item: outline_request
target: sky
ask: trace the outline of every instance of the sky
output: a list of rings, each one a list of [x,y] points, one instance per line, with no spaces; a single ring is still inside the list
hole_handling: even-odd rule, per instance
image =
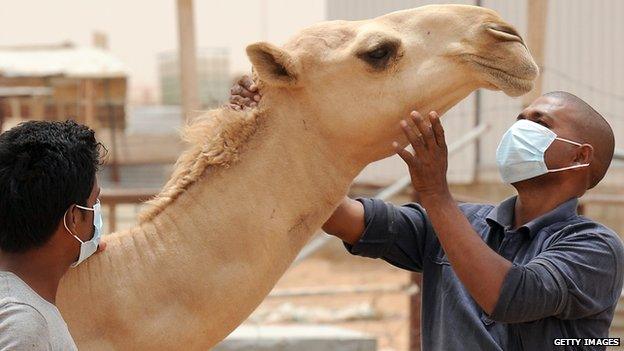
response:
[[[155,94],[158,87],[157,58],[158,53],[177,49],[177,17],[175,0],[0,0],[0,46],[31,44],[52,44],[69,41],[79,45],[92,45],[92,32],[97,31],[106,32],[110,51],[126,63],[130,71],[130,99],[137,98],[147,89],[152,89]],[[225,47],[230,50],[232,73],[249,72],[250,65],[245,54],[246,45],[263,39],[262,12],[267,14],[266,41],[281,44],[300,29],[324,19],[325,15],[325,0],[290,1],[286,0],[194,0],[197,47]],[[266,3],[266,11],[262,11],[262,3]]]

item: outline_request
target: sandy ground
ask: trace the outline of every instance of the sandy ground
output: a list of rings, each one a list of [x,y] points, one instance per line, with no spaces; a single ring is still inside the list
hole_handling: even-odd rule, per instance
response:
[[[331,322],[326,324],[347,328],[365,333],[377,337],[379,350],[393,350],[402,351],[408,349],[409,331],[409,296],[407,292],[387,293],[342,294],[331,296],[314,296],[279,298],[268,297],[256,311],[278,308],[288,303],[298,307],[308,307],[312,309],[333,309],[337,311],[360,305],[370,305],[378,316],[369,316],[363,319],[338,322]],[[314,287],[351,286],[393,286],[409,285],[410,273],[394,267],[382,261],[352,256],[346,252],[337,240],[317,254],[290,269],[277,284],[274,290]]]

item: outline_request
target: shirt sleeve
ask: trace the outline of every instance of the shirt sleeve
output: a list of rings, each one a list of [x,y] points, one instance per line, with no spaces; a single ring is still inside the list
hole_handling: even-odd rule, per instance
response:
[[[498,301],[490,317],[495,320],[510,323],[527,322],[553,316],[562,319],[579,319],[599,313],[615,305],[621,293],[622,287],[622,265],[624,261],[624,250],[621,241],[615,233],[601,233],[587,231],[576,232],[557,241],[525,265],[514,265],[505,278]]]
[[[365,229],[359,241],[353,245],[344,243],[348,251],[353,254],[373,258],[381,258],[397,267],[413,271],[422,271],[426,239],[431,235],[432,228],[422,207],[414,202],[402,206],[398,206],[373,198],[357,198],[364,205],[365,219]]]
[[[47,324],[43,316],[35,309],[29,305],[18,303],[8,302],[0,305],[0,351],[17,350],[32,351],[51,350],[49,331]]]

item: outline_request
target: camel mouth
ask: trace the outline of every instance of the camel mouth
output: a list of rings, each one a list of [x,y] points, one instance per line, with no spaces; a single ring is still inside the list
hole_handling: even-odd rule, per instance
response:
[[[482,70],[486,72],[491,79],[487,80],[492,84],[510,96],[518,96],[528,92],[533,89],[535,76],[529,75],[522,77],[518,76],[497,67],[480,64]]]
[[[531,60],[524,62],[515,63],[506,67],[496,63],[491,60],[475,55],[471,55],[469,62],[476,66],[478,70],[485,74],[485,80],[490,84],[504,92],[510,96],[520,96],[532,90],[539,71],[535,63]]]

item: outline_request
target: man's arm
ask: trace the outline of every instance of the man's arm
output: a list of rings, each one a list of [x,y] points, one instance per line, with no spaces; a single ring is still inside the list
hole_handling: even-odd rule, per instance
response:
[[[499,297],[503,281],[513,264],[492,250],[474,230],[451,196],[446,177],[448,152],[444,136],[444,132],[437,113],[433,112],[423,118],[418,112],[413,111],[409,119],[401,121],[401,126],[414,149],[414,155],[400,147],[397,142],[393,144],[398,154],[409,166],[413,186],[418,194],[436,233],[439,241],[447,256],[455,273],[475,300],[488,315],[493,311]]]
[[[364,207],[361,202],[345,197],[328,220],[325,223],[322,228],[328,234],[333,235],[345,242],[352,245],[359,241],[365,229],[365,216]]]
[[[31,306],[19,303],[6,302],[0,305],[0,351],[11,350],[50,350],[50,339],[49,330],[46,322],[42,315]]]
[[[564,232],[552,235],[557,235],[545,250],[526,264],[512,266],[504,282],[499,300],[490,317],[495,320],[510,323],[526,322],[553,316],[562,319],[577,319],[592,316],[613,307],[620,297],[623,279],[622,268],[624,261],[624,248],[617,234],[600,227],[592,227],[584,223],[569,226]]]
[[[491,314],[498,300],[504,280],[513,264],[491,249],[474,229],[460,210],[449,194],[436,196],[421,196],[421,202],[426,209],[430,220],[433,224],[439,241],[447,256],[453,270],[475,300],[483,309],[486,313]]]
[[[330,234],[336,235],[343,240],[348,251],[356,255],[373,258],[380,258],[397,267],[412,271],[422,271],[424,258],[428,240],[433,237],[433,230],[421,206],[415,203],[410,203],[400,206],[373,198],[360,198],[356,200],[345,198],[323,227]]]

